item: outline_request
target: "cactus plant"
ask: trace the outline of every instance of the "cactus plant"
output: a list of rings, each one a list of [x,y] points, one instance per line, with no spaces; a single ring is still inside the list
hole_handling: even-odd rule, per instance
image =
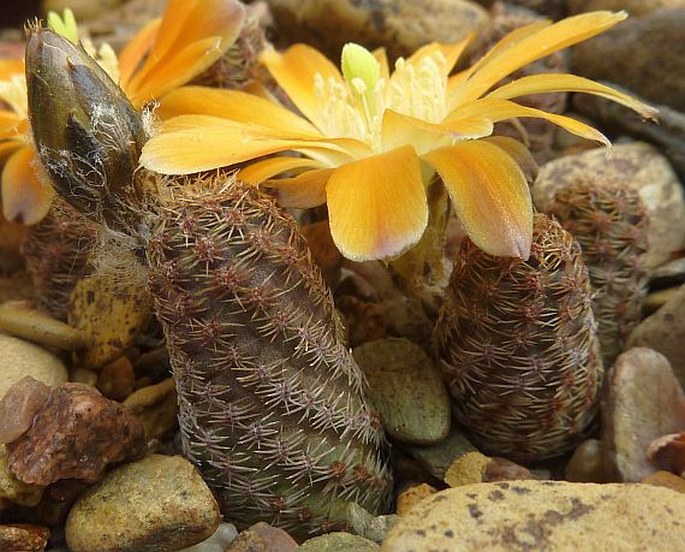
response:
[[[193,461],[216,494],[230,520],[244,526],[265,519],[302,536],[345,526],[347,502],[353,501],[374,512],[383,507],[391,480],[384,456],[385,441],[379,419],[365,399],[365,379],[343,342],[343,330],[328,290],[293,219],[278,209],[271,197],[230,177],[217,175],[158,182],[153,174],[142,170],[110,187],[76,168],[66,181],[59,160],[81,160],[94,142],[102,176],[127,170],[138,148],[132,143],[121,149],[102,133],[95,112],[92,121],[79,115],[79,135],[90,137],[85,143],[71,140],[44,121],[32,127],[42,160],[53,178],[62,179],[57,191],[92,219],[130,234],[143,250],[149,266],[149,285],[158,319],[163,327],[179,397],[179,417],[184,453]],[[28,78],[31,120],[44,117],[44,90],[37,94],[31,87],[68,67],[78,66],[84,53],[54,33],[37,28],[29,39],[26,65],[42,78]],[[51,117],[68,119],[68,98],[86,96],[85,103],[112,97],[110,85],[100,87],[94,78],[85,89],[78,71],[61,82],[62,76],[56,77],[66,97],[51,96],[48,101],[57,103]],[[113,125],[132,140],[139,139],[132,117],[140,117],[118,99],[112,106]],[[118,150],[111,157],[105,144]],[[79,197],[82,186],[88,201]]]
[[[537,213],[534,219],[533,242],[529,259],[495,257],[478,250],[468,238],[462,243],[440,313],[435,332],[436,348],[442,371],[453,398],[453,412],[478,446],[488,453],[523,461],[534,461],[558,455],[572,448],[581,438],[596,414],[598,394],[602,381],[603,371],[591,302],[592,292],[578,242],[554,220]]]
[[[580,243],[592,285],[596,291],[592,304],[598,327],[604,364],[608,368],[622,351],[629,334],[640,320],[643,300],[647,291],[648,275],[646,266],[647,236],[648,221],[646,211],[637,191],[617,183],[605,183],[601,186],[583,180],[557,191],[549,211]]]

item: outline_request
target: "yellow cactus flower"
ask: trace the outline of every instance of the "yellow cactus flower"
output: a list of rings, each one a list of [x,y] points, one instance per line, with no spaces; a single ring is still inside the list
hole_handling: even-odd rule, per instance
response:
[[[96,51],[88,41],[81,41],[87,52],[98,61],[112,78],[118,82],[134,106],[139,109],[149,102],[160,98],[169,91],[190,81],[217,61],[237,38],[245,16],[244,6],[236,0],[169,0],[163,17],[153,20],[137,33],[117,57],[107,44]],[[27,114],[27,96],[23,60],[0,60],[0,164],[4,163],[1,176],[1,194],[3,213],[6,219],[30,225],[39,222],[48,212],[54,192],[47,177],[43,175],[35,148],[31,140]],[[52,28],[73,42],[78,41],[78,31],[71,10],[65,10],[64,16],[50,13],[47,19]]]
[[[517,104],[512,99],[524,95],[554,91],[584,92],[603,96],[629,106],[646,117],[654,117],[655,110],[618,91],[571,74],[542,74],[522,78],[497,88],[503,78],[527,64],[604,31],[625,18],[626,14],[603,11],[584,14],[555,22],[537,22],[513,31],[471,68],[449,77],[468,40],[453,45],[429,44],[406,59],[399,59],[391,74],[384,51],[371,52],[351,43],[342,50],[342,72],[311,46],[295,45],[283,53],[268,50],[261,59],[303,117],[267,100],[239,92],[186,87],[170,93],[161,103],[162,131],[145,144],[140,164],[164,174],[184,174],[255,161],[240,172],[242,179],[257,184],[268,180],[277,190],[283,205],[305,207],[327,203],[333,239],[343,254],[354,261],[397,257],[418,242],[426,228],[429,211],[425,187],[436,172],[441,178],[457,214],[471,239],[482,249],[494,255],[528,258],[532,233],[532,203],[521,163],[526,149],[514,140],[490,136],[497,121],[528,116],[546,119],[581,137],[607,144],[608,140],[597,130],[579,121]]]

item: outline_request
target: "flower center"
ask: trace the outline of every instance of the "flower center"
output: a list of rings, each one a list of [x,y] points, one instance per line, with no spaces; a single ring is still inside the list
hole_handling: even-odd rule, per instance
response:
[[[319,101],[319,108],[322,114],[323,131],[329,136],[355,138],[367,144],[375,151],[383,152],[382,131],[383,112],[387,109],[431,123],[439,123],[447,114],[446,90],[447,84],[446,60],[440,51],[410,63],[402,58],[397,59],[395,70],[389,80],[382,78],[380,63],[369,51],[356,44],[348,44],[343,48],[342,63],[343,81],[334,78],[324,79],[319,72],[314,77],[314,92]]]

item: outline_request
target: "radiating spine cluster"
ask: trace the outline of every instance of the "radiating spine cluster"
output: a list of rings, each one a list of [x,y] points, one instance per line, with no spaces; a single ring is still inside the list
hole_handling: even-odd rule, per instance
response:
[[[265,519],[301,534],[344,526],[345,501],[353,501],[372,511],[377,511],[386,497],[390,479],[383,456],[384,437],[377,417],[364,398],[365,379],[342,341],[342,329],[330,295],[293,220],[278,209],[271,199],[255,189],[229,179],[220,187],[209,181],[180,184],[166,201],[149,245],[150,283],[158,316],[165,332],[178,389],[184,449],[219,496],[230,521],[247,524]]]
[[[593,308],[597,324],[605,366],[609,367],[622,351],[629,334],[640,320],[643,300],[647,292],[648,276],[646,262],[648,221],[646,211],[637,191],[625,186],[610,183],[599,186],[591,182],[580,181],[571,186],[563,188],[555,195],[550,211],[580,243],[595,295],[593,299]]]
[[[535,216],[531,254],[528,260],[490,256],[477,249],[468,239],[464,240],[454,268],[436,328],[436,347],[442,371],[453,398],[453,409],[457,419],[469,433],[475,443],[488,453],[523,461],[533,461],[561,454],[576,444],[595,416],[603,372],[591,303],[592,292],[578,242],[554,220],[539,214]]]

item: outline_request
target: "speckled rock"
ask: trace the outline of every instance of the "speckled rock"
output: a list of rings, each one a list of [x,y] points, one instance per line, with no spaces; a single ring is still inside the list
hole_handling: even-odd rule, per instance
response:
[[[355,0],[268,0],[278,29],[274,36],[289,42],[305,42],[322,50],[335,60],[339,59],[341,48],[347,42],[356,42],[369,48],[386,47],[390,57],[407,56],[423,45],[431,41],[444,42],[457,42],[473,31],[479,34],[488,25],[488,14],[481,6],[467,0],[424,0],[420,2],[409,0],[369,0],[362,2]]]
[[[360,536],[342,532],[334,532],[307,540],[298,548],[298,552],[377,552],[379,549],[379,545],[371,541]]]
[[[608,476],[616,480],[630,482],[640,481],[650,474],[658,470],[647,458],[648,447],[653,440],[665,435],[678,432],[685,427],[685,396],[666,358],[656,351],[641,347],[631,349],[618,356],[607,384],[607,391],[603,409],[602,441],[604,464]]]
[[[15,552],[40,552],[44,550],[51,532],[45,527],[36,525],[22,524],[13,524],[11,525],[0,525],[0,550]]]
[[[0,373],[0,399],[4,396],[7,390],[15,383],[27,375],[48,385],[58,384],[67,381],[68,375],[65,365],[58,357],[41,347],[20,339],[0,334],[0,359],[2,359],[2,369]]]
[[[443,480],[449,467],[456,458],[468,452],[476,451],[475,447],[463,434],[460,429],[453,425],[448,437],[436,445],[424,446],[404,446],[403,449],[420,463],[420,465],[430,473],[434,477],[439,480]]]
[[[369,397],[380,415],[384,428],[389,435],[399,441],[422,445],[438,443],[446,438],[450,429],[451,413],[449,396],[442,378],[431,360],[421,347],[405,339],[389,338],[363,344],[355,349],[353,354],[369,383]]]
[[[668,161],[651,146],[645,143],[638,142],[615,145],[609,154],[605,148],[598,148],[578,154],[566,156],[545,164],[541,169],[532,190],[535,206],[542,212],[548,212],[555,195],[559,190],[580,180],[589,181],[598,186],[610,182],[623,183],[638,191],[649,217],[647,265],[652,268],[670,259],[672,252],[678,251],[685,242],[685,201],[680,183]]]
[[[614,11],[625,10],[632,16],[639,16],[663,8],[681,8],[685,7],[685,0],[565,0],[569,14],[574,14],[598,10],[610,10]]]
[[[665,304],[654,313],[642,321],[631,333],[627,341],[627,347],[647,347],[658,351],[668,359],[681,386],[685,387],[685,330],[685,284],[668,298]]]
[[[381,552],[450,551],[571,550],[677,550],[685,540],[685,522],[682,518],[685,499],[674,491],[649,485],[591,484],[545,481],[522,481],[514,483],[484,483],[442,491],[426,499],[412,509],[390,533],[381,548]]]
[[[590,40],[583,42],[572,48],[571,64],[573,72],[593,79],[610,81],[632,90],[651,102],[667,104],[678,110],[685,110],[685,58],[683,47],[685,43],[685,8],[657,10],[639,17],[634,17]]]
[[[439,492],[433,486],[423,483],[409,488],[404,491],[398,496],[396,506],[396,512],[398,516],[404,516],[409,512],[411,508],[425,498]]]
[[[109,473],[103,480],[86,491],[70,509],[65,528],[67,545],[72,552],[106,552],[111,551],[144,552],[161,552],[177,550],[197,543],[209,537],[216,530],[221,519],[218,506],[207,486],[190,462],[179,456],[151,455],[139,461],[122,466]]]
[[[49,395],[42,409],[35,415],[31,427],[17,439],[6,444],[11,472],[20,480],[28,484],[48,485],[62,479],[79,479],[90,482],[98,481],[109,464],[140,458],[145,452],[144,431],[139,422],[119,403],[102,397],[97,390],[85,385],[76,383],[63,383],[50,389]]]

